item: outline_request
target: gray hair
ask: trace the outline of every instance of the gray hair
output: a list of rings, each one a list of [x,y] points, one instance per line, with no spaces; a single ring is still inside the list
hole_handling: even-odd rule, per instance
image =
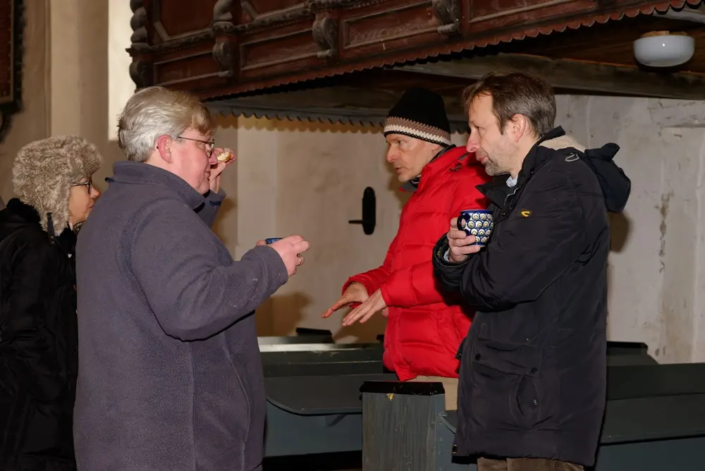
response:
[[[130,98],[124,108],[119,118],[118,127],[118,142],[120,147],[130,161],[145,162],[153,151],[156,141],[160,136],[167,135],[175,139],[187,129],[192,128],[205,135],[211,135],[215,126],[213,122],[209,111],[195,95],[186,92],[170,90],[163,87],[150,87],[139,91]]]

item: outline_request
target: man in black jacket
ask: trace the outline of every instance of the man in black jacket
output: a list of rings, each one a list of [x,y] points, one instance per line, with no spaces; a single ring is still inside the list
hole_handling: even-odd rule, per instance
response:
[[[461,348],[459,415],[454,452],[458,456],[477,455],[479,470],[578,470],[593,465],[605,406],[606,386],[606,267],[610,241],[607,211],[622,211],[630,191],[630,181],[611,160],[619,148],[611,143],[600,149],[587,150],[554,126],[556,107],[552,88],[540,79],[521,73],[489,74],[464,92],[471,132],[468,147],[495,179],[479,188],[491,201],[495,224],[492,237],[484,251],[451,220],[451,229],[438,243],[434,251],[435,275],[447,292],[459,291],[463,299],[478,310],[469,333]]]

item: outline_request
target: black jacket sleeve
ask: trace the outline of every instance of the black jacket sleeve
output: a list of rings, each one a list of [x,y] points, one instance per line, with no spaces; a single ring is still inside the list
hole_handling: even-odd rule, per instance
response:
[[[584,237],[584,215],[574,185],[569,176],[553,171],[537,173],[531,186],[525,189],[518,206],[506,221],[500,221],[501,231],[495,230],[496,238],[482,251],[469,257],[463,263],[455,264],[444,259],[448,246],[445,236],[439,240],[434,250],[434,263],[435,275],[446,291],[459,291],[466,302],[477,309],[486,310],[506,310],[520,303],[534,301],[575,261],[586,248]]]
[[[5,314],[1,327],[0,356],[0,380],[5,388],[11,391],[24,390],[39,402],[50,402],[60,395],[67,385],[66,373],[62,372],[57,357],[60,353],[55,350],[52,334],[47,328],[48,305],[51,301],[57,285],[51,279],[56,276],[56,268],[52,262],[51,247],[45,243],[31,244],[26,243],[17,251],[13,261],[12,277],[3,310]]]

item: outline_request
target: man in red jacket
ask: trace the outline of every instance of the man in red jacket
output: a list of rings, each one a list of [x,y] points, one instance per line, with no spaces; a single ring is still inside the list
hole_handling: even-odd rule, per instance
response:
[[[398,232],[381,267],[353,276],[344,284],[342,297],[322,316],[327,317],[342,307],[351,305],[355,308],[344,318],[343,325],[350,325],[357,321],[364,322],[380,310],[388,319],[384,342],[384,365],[395,372],[401,381],[413,380],[442,382],[446,391],[446,408],[452,410],[457,408],[457,351],[470,326],[469,312],[463,310],[458,303],[445,299],[438,289],[433,275],[432,252],[436,242],[446,231],[449,218],[457,217],[462,210],[487,208],[488,202],[475,186],[488,182],[484,169],[466,149],[455,147],[450,141],[450,128],[442,98],[430,90],[416,88],[407,91],[389,113],[385,123],[384,134],[389,147],[386,158],[394,167],[404,190],[414,192],[402,211]]]

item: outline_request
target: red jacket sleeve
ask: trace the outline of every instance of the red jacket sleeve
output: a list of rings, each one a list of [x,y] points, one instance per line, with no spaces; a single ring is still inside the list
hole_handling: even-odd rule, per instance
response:
[[[433,273],[432,257],[433,253],[433,245],[428,246],[428,260],[404,269],[395,271],[391,273],[381,287],[382,296],[388,306],[406,307],[436,303],[444,300]],[[476,187],[489,179],[482,168],[476,164],[470,166],[470,172],[466,172],[462,179],[457,180],[449,199],[447,220],[449,228],[451,219],[458,216],[461,210],[474,209],[487,209],[489,202]]]

